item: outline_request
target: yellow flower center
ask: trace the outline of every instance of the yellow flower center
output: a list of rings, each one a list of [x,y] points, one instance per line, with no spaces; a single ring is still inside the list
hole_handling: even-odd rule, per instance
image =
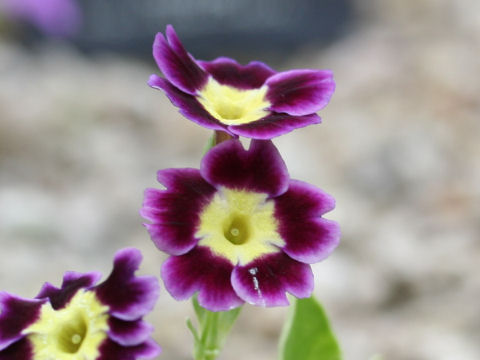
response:
[[[247,242],[250,236],[250,231],[249,220],[244,215],[240,214],[236,214],[230,218],[225,222],[224,231],[224,235],[226,239],[235,245],[239,245],[243,244]]]
[[[77,313],[71,320],[71,322],[63,325],[61,330],[58,335],[58,348],[63,352],[72,354],[77,353],[81,346],[86,334],[87,328],[85,321],[81,315]]]
[[[80,290],[70,301],[64,309],[54,310],[49,303],[43,304],[39,319],[24,331],[33,345],[34,360],[95,360],[99,355],[98,348],[107,337],[108,325],[108,307],[100,303],[93,292]]]
[[[200,222],[196,236],[201,238],[198,245],[209,247],[214,253],[227,259],[233,264],[239,263],[244,265],[265,254],[281,251],[278,249],[285,244],[277,231],[277,222],[274,216],[274,202],[267,199],[267,194],[238,190],[232,190],[224,188],[215,195],[210,203],[205,207],[200,216]]]
[[[198,100],[209,113],[221,122],[227,125],[237,125],[249,123],[261,119],[270,113],[266,110],[271,104],[265,98],[267,90],[266,86],[256,89],[243,90],[227,85],[223,85],[219,83],[211,77],[210,77],[206,85],[199,93]]]

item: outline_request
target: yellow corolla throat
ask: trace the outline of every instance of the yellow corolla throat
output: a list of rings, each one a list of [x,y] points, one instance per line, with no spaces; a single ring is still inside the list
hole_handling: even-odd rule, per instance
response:
[[[210,77],[207,83],[199,93],[198,100],[207,111],[214,117],[225,125],[237,125],[249,123],[260,119],[268,115],[269,111],[265,110],[271,105],[265,98],[267,90],[266,86],[256,89],[243,90],[227,85],[223,85],[219,83],[211,77]]]
[[[93,292],[80,290],[70,301],[64,309],[54,310],[49,303],[43,305],[39,319],[24,331],[33,346],[33,359],[38,360],[95,360],[99,355],[98,348],[107,337],[108,325],[108,307],[100,303]]]
[[[274,204],[272,200],[267,200],[267,194],[238,190],[232,190],[224,188],[213,197],[209,204],[205,207],[200,216],[200,223],[195,236],[202,238],[197,245],[209,247],[214,253],[227,259],[233,264],[244,265],[263,255],[280,251],[279,247],[285,246],[284,242],[277,231],[277,222],[274,216]]]

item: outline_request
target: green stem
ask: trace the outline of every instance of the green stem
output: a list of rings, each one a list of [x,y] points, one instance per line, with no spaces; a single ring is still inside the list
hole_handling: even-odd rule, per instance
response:
[[[199,347],[201,350],[197,358],[199,360],[214,360],[217,356],[220,351],[220,347],[218,333],[218,327],[219,313],[209,312],[206,315],[206,320],[205,327],[203,330],[201,341],[201,346]]]
[[[215,360],[219,354],[223,346],[228,334],[240,312],[241,308],[237,308],[229,311],[217,312],[208,311],[200,306],[196,298],[193,299],[193,304],[199,325],[199,331],[196,330],[190,320],[187,321],[187,325],[193,334],[195,342],[195,347],[194,356],[195,360]]]

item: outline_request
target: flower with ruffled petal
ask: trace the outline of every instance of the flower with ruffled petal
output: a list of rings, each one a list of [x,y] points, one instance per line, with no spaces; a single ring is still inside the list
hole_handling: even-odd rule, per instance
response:
[[[276,72],[262,62],[254,61],[246,65],[240,65],[233,59],[221,57],[211,61],[200,61],[193,58],[184,48],[171,25],[166,27],[166,37],[158,32],[153,47],[153,55],[165,78],[153,74],[148,82],[151,87],[163,90],[172,102],[185,117],[207,128],[224,131],[230,134],[259,139],[269,139],[311,124],[319,123],[322,119],[315,113],[328,104],[335,88],[332,72],[328,70],[299,69],[281,72]]]
[[[239,140],[233,139],[221,143],[209,150],[202,160],[200,170],[190,168],[162,170],[158,172],[158,181],[165,186],[166,190],[146,189],[141,215],[152,223],[145,224],[153,241],[159,249],[173,255],[163,264],[161,272],[166,288],[175,299],[182,300],[188,298],[197,292],[200,305],[212,311],[227,310],[238,306],[245,302],[262,306],[288,305],[286,291],[299,298],[310,296],[313,288],[313,276],[310,265],[327,257],[339,243],[339,229],[336,222],[326,219],[321,216],[335,207],[334,198],[314,186],[298,180],[291,180],[284,162],[271,141],[253,140],[248,150],[244,149]]]
[[[158,297],[159,289],[157,278],[146,276],[138,277],[134,275],[141,261],[141,254],[137,249],[128,248],[118,252],[115,257],[113,270],[110,275],[104,282],[97,284],[102,274],[92,272],[84,274],[72,272],[67,272],[64,276],[62,286],[58,288],[48,283],[44,285],[35,299],[25,299],[0,291],[0,360],[122,360],[149,359],[159,355],[160,347],[150,338],[153,327],[143,321],[142,317],[152,309]]]

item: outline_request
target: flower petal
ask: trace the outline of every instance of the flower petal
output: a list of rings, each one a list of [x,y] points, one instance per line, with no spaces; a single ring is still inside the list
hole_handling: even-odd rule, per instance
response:
[[[39,319],[41,307],[47,300],[45,299],[35,299],[33,300],[21,298],[4,292],[0,292],[0,351],[6,348],[11,344],[15,342],[23,337],[22,331]]]
[[[227,127],[221,123],[207,112],[194,96],[190,95],[179,90],[168,81],[156,75],[151,75],[149,80],[148,85],[154,88],[163,90],[174,106],[178,107],[181,114],[190,120],[204,127],[214,130],[221,130],[226,131]]]
[[[6,348],[7,349],[0,350],[0,360],[33,360],[33,353],[32,346],[30,342],[27,338],[24,338],[18,341],[17,341]]]
[[[246,65],[241,65],[234,60],[226,57],[220,57],[212,61],[197,61],[200,66],[213,76],[215,80],[224,85],[229,85],[241,89],[251,89],[260,88],[270,76],[274,75],[276,72],[262,62],[257,61],[253,61]]]
[[[176,300],[185,300],[192,296],[195,292],[199,291],[198,300],[200,305],[211,311],[225,311],[241,305],[243,302],[235,293],[230,282],[230,278],[233,266],[228,260],[214,255],[209,249],[205,247],[198,246],[185,255],[170,257],[162,266],[161,275],[167,290]]]
[[[208,75],[199,67],[191,55],[187,53],[177,36],[172,26],[168,25],[166,29],[166,40],[163,34],[157,33],[153,46],[153,54],[158,66],[167,79],[175,86],[184,92],[191,94],[195,94],[197,90],[201,89],[207,80]]]
[[[78,290],[91,287],[97,283],[101,277],[101,274],[96,272],[85,273],[85,274],[74,272],[66,272],[63,279],[61,288],[57,288],[48,282],[43,285],[39,293],[36,297],[37,299],[48,298],[51,304],[53,309],[57,310],[65,307]]]
[[[131,346],[140,344],[148,339],[150,335],[153,331],[153,326],[145,322],[140,319],[135,321],[126,321],[118,319],[114,317],[110,317],[108,320],[109,331],[108,332],[109,337],[114,341],[123,346]]]
[[[296,180],[292,180],[287,192],[274,199],[275,205],[275,216],[279,224],[278,231],[286,244],[283,251],[296,260],[307,263],[315,263],[324,259],[335,249],[339,242],[340,234],[339,226],[336,222],[322,218],[319,216],[333,209],[335,205],[335,200],[329,195],[312,185]]]
[[[96,294],[101,302],[110,307],[110,314],[122,320],[137,320],[151,310],[152,310],[159,294],[159,287],[157,279],[152,276],[144,276],[138,277],[134,275],[140,264],[142,256],[139,250],[134,248],[127,248],[117,252],[115,256],[113,269],[110,275],[105,281],[94,288]]]
[[[290,180],[288,191],[275,199],[276,203],[277,211],[282,211],[281,215],[288,213],[291,218],[297,216],[303,218],[318,217],[334,209],[335,207],[335,200],[333,197],[317,187],[311,184],[298,180]]]
[[[237,135],[255,139],[268,140],[292,131],[292,130],[321,122],[321,118],[317,114],[313,114],[302,116],[294,116],[283,113],[273,113],[259,120],[249,123],[241,125],[232,125],[228,127],[229,132]]]
[[[335,83],[333,79],[333,73],[329,70],[311,70],[304,69],[300,70],[294,70],[282,72],[272,76],[265,82],[269,88],[266,97],[272,103],[270,109],[277,112],[284,112],[293,115],[305,115],[317,112],[322,108],[327,105],[335,89]]]
[[[143,206],[140,213],[145,218],[153,222],[145,225],[153,241],[159,249],[173,255],[183,254],[192,249],[198,242],[195,235],[201,209],[210,201],[216,190],[201,177],[199,169],[166,169],[158,172],[158,181],[165,186],[167,190],[146,189]]]
[[[286,294],[288,292],[299,298],[309,297],[313,289],[313,274],[309,265],[304,264],[290,258],[282,252],[268,255],[253,261],[245,266],[238,266],[234,268],[231,279],[233,287],[238,296],[247,302],[254,305],[271,307],[272,306],[285,306],[289,304]]]
[[[278,151],[271,141],[266,141],[252,140],[249,150],[245,150],[239,140],[232,139],[219,144],[213,148],[206,154],[202,160],[200,170],[202,175],[207,181],[215,186],[224,186],[231,189],[246,189],[251,191],[267,193],[271,196],[277,196],[287,190],[289,178],[288,171],[285,164]]]
[[[126,347],[122,346],[107,338],[100,347],[100,356],[95,360],[125,360],[148,359],[154,358],[160,354],[161,350],[160,346],[152,340],[146,341],[138,345]]]
[[[321,218],[317,218],[293,225],[292,221],[289,225],[280,226],[279,232],[284,240],[286,241],[286,245],[283,249],[289,256],[299,261],[311,264],[318,262],[328,257],[339,244],[340,232],[338,224],[334,221]]]

